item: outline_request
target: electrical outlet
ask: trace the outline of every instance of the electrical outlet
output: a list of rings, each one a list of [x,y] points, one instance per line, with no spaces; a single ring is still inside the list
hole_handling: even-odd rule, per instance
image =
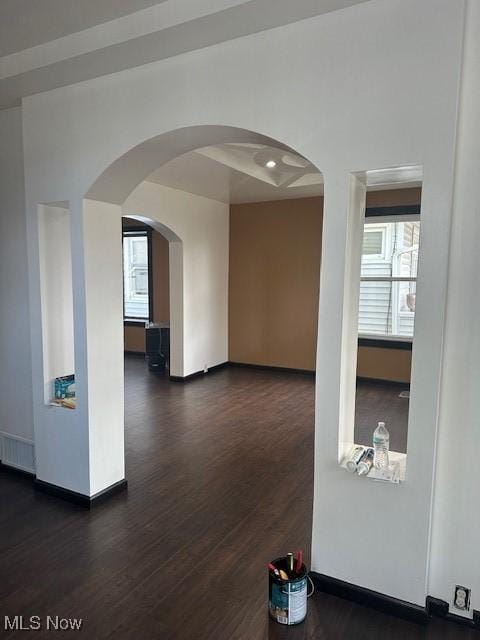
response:
[[[470,600],[471,590],[468,588],[460,585],[456,585],[455,587],[453,603],[454,608],[463,611],[470,611]]]

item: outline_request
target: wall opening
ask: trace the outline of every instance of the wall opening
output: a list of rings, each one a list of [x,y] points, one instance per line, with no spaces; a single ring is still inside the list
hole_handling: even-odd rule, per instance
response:
[[[417,292],[417,285],[421,232],[420,211],[422,168],[418,166],[368,171],[360,178],[365,184],[365,201],[357,201],[355,212],[357,232],[353,241],[355,268],[352,274],[352,296],[355,307],[354,320],[358,346],[356,364],[355,402],[352,444],[345,448],[345,460],[362,454],[358,447],[367,448],[364,457],[380,438],[373,435],[379,423],[384,423],[387,430],[383,437],[388,439],[389,457],[384,469],[379,458],[374,459],[370,470],[362,469],[370,477],[398,482],[405,479],[412,363]],[[349,469],[355,471],[355,463],[350,463]]]
[[[67,203],[43,204],[38,206],[38,217],[42,327],[44,382],[44,399],[46,404],[75,408],[74,375],[75,371],[74,356],[74,334],[70,211]],[[60,382],[58,378],[64,378],[64,383]]]
[[[165,372],[175,377],[183,377],[183,245],[179,236],[159,221],[145,216],[132,214],[122,217],[124,301],[123,307],[124,339],[124,353],[144,355],[148,357],[152,370]],[[157,340],[159,340],[160,358],[156,358]],[[138,243],[139,247],[130,247],[132,239]],[[149,348],[154,347],[154,353],[149,353]]]
[[[149,224],[136,219],[124,216],[122,220],[123,248],[124,312],[124,353],[144,354],[149,358],[149,350],[154,349],[154,353],[150,356],[149,365],[155,371],[170,372],[170,241],[152,226],[153,222]]]

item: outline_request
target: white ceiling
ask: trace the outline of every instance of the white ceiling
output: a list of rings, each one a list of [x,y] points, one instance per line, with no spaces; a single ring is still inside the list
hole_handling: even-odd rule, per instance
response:
[[[0,109],[18,105],[22,97],[101,76],[205,47],[351,6],[369,0],[166,0],[154,2],[150,0],[0,0]]]
[[[4,56],[14,52],[29,48],[95,26],[160,3],[163,0],[0,0],[0,56]]]
[[[205,147],[185,154],[167,163],[148,177],[148,181],[228,203],[256,202],[317,196],[323,194],[323,179],[317,169],[302,157],[278,148],[259,144],[234,143]],[[272,168],[266,167],[267,160],[274,160],[277,165]]]

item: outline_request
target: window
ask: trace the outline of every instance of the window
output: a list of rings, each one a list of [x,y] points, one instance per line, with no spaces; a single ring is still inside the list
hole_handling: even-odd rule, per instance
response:
[[[124,288],[124,321],[148,321],[152,318],[151,310],[152,306],[151,293],[151,275],[150,271],[151,259],[151,233],[147,230],[143,231],[123,230],[123,266]]]
[[[420,223],[418,219],[401,215],[381,221],[377,218],[367,218],[365,223],[362,252],[359,312],[359,335],[365,337],[399,338],[410,341],[413,337],[416,295],[416,286],[420,229]]]
[[[366,259],[383,258],[385,249],[384,241],[385,237],[385,226],[379,228],[379,224],[374,227],[376,228],[370,228],[366,227],[364,232],[362,252],[362,256]]]

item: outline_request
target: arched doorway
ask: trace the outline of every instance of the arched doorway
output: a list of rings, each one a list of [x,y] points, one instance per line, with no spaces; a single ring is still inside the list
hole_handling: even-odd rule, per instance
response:
[[[201,228],[205,226],[206,214],[200,210],[189,217],[183,208],[172,198],[160,202],[151,182],[144,182],[152,173],[175,158],[190,151],[224,145],[243,146],[253,148],[252,163],[258,170],[268,174],[267,179],[274,195],[271,199],[293,198],[286,190],[296,183],[309,185],[313,174],[320,175],[317,169],[306,159],[285,145],[260,134],[232,127],[202,126],[182,129],[164,134],[144,142],[129,151],[109,166],[98,178],[85,195],[84,203],[94,207],[94,202],[101,202],[101,209],[109,208],[113,215],[127,215],[159,229],[170,241],[171,286],[170,293],[172,320],[172,375],[184,378],[228,362],[228,228],[229,212],[226,219],[221,213],[211,224],[210,238],[202,234]],[[256,335],[257,340],[269,340],[268,326]],[[110,388],[107,395],[120,394],[123,390]],[[291,340],[288,326],[285,330],[285,344]],[[312,369],[315,368],[315,344],[312,349]],[[316,301],[313,320],[309,323],[316,326]],[[320,264],[316,267],[317,289]],[[222,242],[226,247],[220,257]],[[321,232],[318,238],[318,248],[321,241]],[[323,184],[318,184],[318,189],[323,189]]]
[[[168,325],[169,341],[169,353],[168,370],[171,376],[182,377],[184,368],[183,351],[183,327],[184,323],[183,294],[183,243],[181,238],[168,226],[158,219],[163,216],[160,208],[157,213],[158,218],[152,218],[133,213],[127,204],[123,211],[122,219],[130,221],[131,225],[122,228],[136,228],[135,224],[140,225],[156,234],[152,241],[152,255],[147,258],[153,259],[154,265],[148,265],[149,277],[148,288],[153,287],[158,295],[158,286],[157,280],[161,280],[162,288],[168,292],[161,291],[163,303],[159,305],[158,296],[149,291],[153,303],[146,318],[143,312],[143,318],[137,322],[125,322],[125,332],[128,332],[127,325],[132,326],[131,333],[144,334],[145,323]],[[140,339],[134,337],[133,346],[145,350],[145,336],[141,334]],[[124,281],[125,279],[125,252],[124,250],[123,263]],[[128,315],[124,309],[124,320]],[[124,286],[124,308],[125,304],[125,284]],[[165,255],[156,257],[160,252]],[[128,350],[127,343],[124,349]],[[161,259],[162,265],[158,264]],[[161,249],[165,244],[166,248]]]

